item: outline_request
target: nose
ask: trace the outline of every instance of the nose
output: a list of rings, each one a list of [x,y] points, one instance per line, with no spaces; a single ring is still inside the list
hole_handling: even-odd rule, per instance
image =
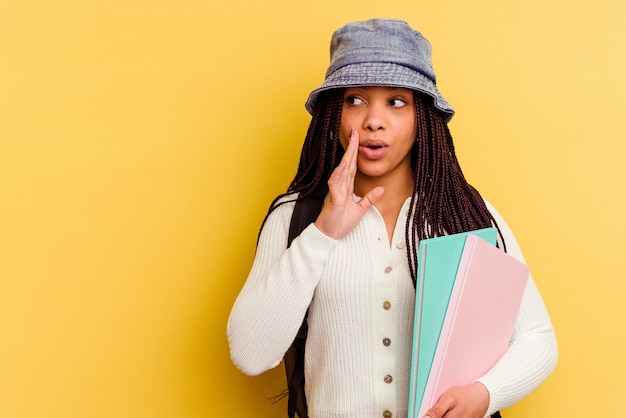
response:
[[[383,130],[385,126],[384,121],[383,108],[382,110],[379,104],[372,104],[368,107],[367,112],[363,121],[363,128],[369,131],[374,132],[378,130]]]

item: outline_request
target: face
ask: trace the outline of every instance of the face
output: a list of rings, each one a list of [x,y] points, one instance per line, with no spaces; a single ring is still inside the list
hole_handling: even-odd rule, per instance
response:
[[[401,88],[379,87],[355,87],[345,89],[340,128],[340,139],[342,146],[346,148],[352,128],[358,130],[360,141],[357,162],[358,175],[374,178],[379,178],[397,175],[412,175],[410,157],[411,150],[415,141],[417,130],[415,104],[412,90]]]

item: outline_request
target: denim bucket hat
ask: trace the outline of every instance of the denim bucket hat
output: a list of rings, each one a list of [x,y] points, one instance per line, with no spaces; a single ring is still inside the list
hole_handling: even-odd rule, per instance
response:
[[[308,112],[312,114],[317,99],[320,93],[329,89],[362,86],[387,86],[408,88],[424,93],[432,97],[437,108],[446,114],[448,122],[455,112],[436,87],[436,79],[431,59],[432,48],[429,41],[403,21],[391,19],[373,19],[365,21],[349,23],[334,32],[331,40],[330,51],[330,62],[323,85],[311,92],[305,105]]]

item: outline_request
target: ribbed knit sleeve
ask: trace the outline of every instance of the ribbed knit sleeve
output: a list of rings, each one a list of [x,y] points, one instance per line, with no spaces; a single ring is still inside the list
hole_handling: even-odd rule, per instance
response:
[[[294,339],[310,303],[322,268],[335,241],[323,234],[312,224],[286,249],[290,220],[295,203],[286,203],[271,213],[261,232],[253,265],[246,281],[232,309],[227,326],[227,335],[230,347],[231,357],[235,365],[246,374],[255,375],[277,366]]]
[[[478,379],[488,390],[490,394],[490,404],[486,416],[490,415],[496,411],[508,407],[522,399],[535,389],[549,376],[556,366],[557,358],[557,344],[553,327],[541,296],[531,276],[528,281],[517,318],[512,338],[508,350],[493,368],[484,376]],[[503,234],[508,253],[518,259],[524,261],[523,255],[517,242],[511,231],[502,218],[492,206],[488,204],[490,210],[494,216]]]

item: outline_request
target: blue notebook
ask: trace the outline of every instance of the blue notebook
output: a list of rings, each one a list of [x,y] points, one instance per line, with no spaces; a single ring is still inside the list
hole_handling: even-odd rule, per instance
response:
[[[420,243],[418,258],[418,275],[416,285],[416,300],[409,394],[408,418],[422,418],[415,416],[419,410],[434,357],[456,276],[466,240],[468,234],[476,235],[491,244],[496,245],[497,231],[495,227],[423,240]]]

